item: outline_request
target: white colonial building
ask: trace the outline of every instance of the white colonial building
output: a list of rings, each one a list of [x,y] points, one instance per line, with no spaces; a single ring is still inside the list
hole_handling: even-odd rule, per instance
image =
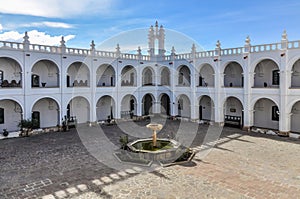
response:
[[[252,47],[248,36],[243,47],[222,49],[219,40],[215,50],[197,52],[195,46],[185,54],[176,54],[173,47],[171,55],[165,55],[165,38],[164,28],[156,24],[150,27],[148,35],[149,47],[149,55],[142,55],[139,48],[136,54],[121,53],[118,45],[115,52],[97,51],[93,41],[90,49],[78,49],[66,47],[63,37],[60,46],[47,46],[39,44],[30,44],[29,38],[25,32],[23,43],[0,41],[0,129],[11,131],[18,129],[17,125],[21,119],[33,118],[38,119],[40,128],[55,126],[61,123],[64,117],[76,117],[78,123],[91,122],[106,120],[109,115],[117,119],[128,118],[133,115],[139,116],[155,114],[160,114],[188,118],[194,121],[207,120],[217,124],[234,123],[244,128],[255,127],[277,130],[284,135],[290,132],[300,133],[300,41],[288,41],[285,31],[279,43],[256,45]]]

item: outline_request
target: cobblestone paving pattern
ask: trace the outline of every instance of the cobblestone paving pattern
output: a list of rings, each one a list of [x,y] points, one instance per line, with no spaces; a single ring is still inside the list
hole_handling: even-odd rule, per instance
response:
[[[208,140],[206,144],[202,145],[207,129],[207,125],[200,125],[192,147],[198,151],[210,150],[210,145],[215,147],[203,158],[199,152],[192,163],[162,168],[149,172],[144,172],[143,168],[138,166],[122,171],[114,170],[99,162],[89,154],[81,142],[75,128],[68,132],[54,132],[22,138],[0,140],[0,198],[41,198],[46,199],[69,198],[77,199],[88,198],[225,198],[300,198],[300,140],[241,131],[233,128],[224,128],[218,141]],[[112,143],[118,145],[119,136],[123,134],[117,125],[103,127]],[[179,125],[178,121],[168,121],[165,127],[158,136],[165,137],[177,137],[169,132],[176,132]],[[137,123],[143,127],[148,121]]]

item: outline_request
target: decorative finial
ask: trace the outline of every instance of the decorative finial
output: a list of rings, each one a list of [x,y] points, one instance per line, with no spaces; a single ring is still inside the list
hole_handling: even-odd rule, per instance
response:
[[[25,34],[23,38],[23,40],[24,38],[23,43],[29,43],[29,37],[27,31],[25,31]]]
[[[90,46],[92,51],[93,50],[95,49],[95,45],[94,40],[92,40]]]
[[[175,50],[174,46],[172,46],[171,53],[173,55],[175,55],[176,50]]]
[[[249,35],[248,35],[245,40],[245,45],[250,45],[250,40],[251,42]]]
[[[219,40],[217,40],[216,47],[219,48],[221,47],[221,44]]]
[[[120,48],[119,44],[117,44],[116,51],[116,52],[118,55],[122,52],[120,52]]]
[[[64,47],[65,47],[65,43],[64,36],[62,36],[61,39],[60,43],[61,45],[59,46]]]
[[[194,43],[193,42],[192,46],[191,50],[192,48],[192,53],[195,53],[196,51],[196,47]]]
[[[139,45],[138,47],[138,51],[137,49],[138,55],[141,55],[141,49]]]
[[[285,29],[282,34],[282,40],[287,40],[287,34]]]

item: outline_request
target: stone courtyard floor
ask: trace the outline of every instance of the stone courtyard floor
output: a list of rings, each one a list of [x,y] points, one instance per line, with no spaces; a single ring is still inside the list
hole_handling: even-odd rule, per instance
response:
[[[218,135],[218,128],[200,125],[190,146],[198,152],[192,162],[181,165],[166,167],[157,166],[152,168],[136,165],[126,165],[123,169],[116,168],[99,159],[85,143],[82,136],[84,132],[90,135],[97,132],[97,127],[91,127],[85,126],[65,132],[53,132],[22,138],[16,138],[0,140],[0,198],[41,198],[46,199],[69,198],[75,199],[90,198],[186,198],[300,198],[300,139],[295,139],[242,131],[238,129],[226,127],[222,129],[222,135]],[[107,139],[100,137],[101,140],[93,139],[94,143],[104,142],[110,142],[114,149],[120,147],[118,142],[120,135],[125,135],[122,131],[127,125],[130,129],[131,123],[122,124],[102,127]],[[167,121],[164,128],[159,135],[163,137],[175,137],[185,143],[188,136],[176,135],[180,125],[179,121]],[[136,123],[142,127],[146,125],[147,121]],[[133,140],[136,136],[134,133],[128,137]],[[213,139],[214,132],[218,140]],[[139,129],[135,127],[130,130]]]

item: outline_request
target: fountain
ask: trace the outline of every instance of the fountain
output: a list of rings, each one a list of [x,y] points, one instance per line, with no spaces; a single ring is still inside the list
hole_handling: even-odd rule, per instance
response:
[[[157,131],[161,130],[163,126],[161,124],[157,124],[151,123],[146,126],[146,127],[152,130],[153,130],[152,138],[153,140],[153,147],[157,147],[157,135],[156,131]]]
[[[147,162],[148,165],[150,165],[154,162],[158,162],[160,165],[165,166],[172,164],[176,164],[189,161],[194,157],[195,153],[189,148],[182,145],[177,141],[173,139],[165,138],[157,138],[157,131],[160,131],[163,127],[163,125],[155,123],[151,123],[145,126],[152,130],[152,137],[150,138],[138,139],[128,143],[127,146],[127,153],[126,157],[130,160],[127,162],[131,162],[131,160],[141,162]],[[118,158],[118,154],[115,154],[120,161],[121,158]],[[124,154],[121,155],[124,156]]]

